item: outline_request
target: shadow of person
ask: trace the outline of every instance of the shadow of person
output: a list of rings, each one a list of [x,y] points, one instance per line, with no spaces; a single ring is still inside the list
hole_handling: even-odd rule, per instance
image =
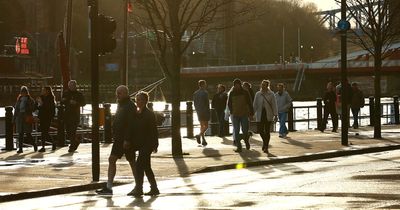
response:
[[[158,196],[151,196],[149,199],[145,200],[144,197],[138,197],[134,197],[134,199],[130,204],[129,203],[127,207],[143,207],[141,208],[145,207],[146,208],[151,207],[152,203],[156,200]],[[146,199],[147,197],[147,196],[145,197]]]

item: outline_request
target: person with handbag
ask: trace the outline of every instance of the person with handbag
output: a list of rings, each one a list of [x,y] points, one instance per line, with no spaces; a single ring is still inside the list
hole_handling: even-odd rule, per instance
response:
[[[31,134],[32,132],[33,116],[32,112],[34,111],[35,105],[34,99],[30,96],[28,88],[26,86],[22,86],[15,105],[15,111],[13,121],[15,124],[16,131],[19,135],[18,140],[18,145],[19,149],[18,149],[17,153],[23,153],[24,134],[26,134],[26,137],[29,143],[31,143],[33,147],[35,152],[37,151],[37,145]]]
[[[269,153],[268,148],[270,137],[271,126],[272,126],[274,121],[276,121],[278,115],[278,111],[277,104],[274,93],[270,88],[270,80],[262,80],[260,87],[260,91],[256,92],[255,97],[253,103],[253,107],[256,121],[257,125],[257,131],[261,137],[263,142],[262,151],[268,154]]]

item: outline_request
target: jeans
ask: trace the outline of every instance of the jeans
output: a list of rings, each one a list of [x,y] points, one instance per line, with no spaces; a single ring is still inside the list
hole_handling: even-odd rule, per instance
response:
[[[233,136],[234,142],[236,146],[240,145],[240,139],[239,135],[240,131],[240,127],[241,125],[243,135],[248,135],[249,125],[249,121],[248,116],[234,116],[232,117],[233,129]]]
[[[152,151],[144,150],[140,150],[139,153],[138,157],[136,161],[135,174],[134,173],[136,185],[135,188],[141,191],[143,187],[144,175],[145,173],[151,187],[152,188],[157,188],[157,184],[156,182],[154,173],[151,167],[151,155]]]
[[[225,113],[224,111],[218,112],[217,110],[216,114],[217,113],[219,125],[219,136],[225,136],[224,128],[225,126],[226,121],[225,120]]]
[[[352,113],[353,117],[353,126],[354,128],[358,128],[358,114],[360,110],[360,108],[351,108]]]
[[[279,135],[286,135],[288,133],[286,125],[287,116],[287,112],[282,112],[278,113],[278,114],[280,126],[279,129]]]

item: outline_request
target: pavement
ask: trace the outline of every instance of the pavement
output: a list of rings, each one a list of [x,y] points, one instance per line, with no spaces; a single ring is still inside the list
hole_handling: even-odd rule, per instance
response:
[[[212,136],[206,137],[208,143],[206,147],[197,144],[195,139],[182,138],[183,157],[174,158],[171,153],[171,138],[160,138],[159,152],[152,155],[152,166],[157,180],[168,180],[180,177],[187,177],[191,174],[230,169],[239,169],[254,166],[282,163],[305,161],[376,152],[400,149],[400,125],[383,125],[382,130],[382,139],[373,139],[373,127],[366,126],[356,130],[349,128],[349,146],[342,146],[340,129],[338,133],[328,131],[322,132],[313,130],[290,132],[286,138],[279,138],[277,133],[272,132],[268,156],[261,151],[262,143],[260,136],[255,133],[250,139],[251,148],[240,153],[235,153],[232,144],[232,135],[223,138]],[[107,179],[108,158],[112,144],[100,144],[100,181],[93,182],[92,169],[92,163],[91,144],[81,144],[76,152],[68,153],[68,147],[63,147],[51,152],[51,146],[47,146],[45,153],[34,152],[32,147],[24,147],[24,153],[18,154],[14,151],[0,151],[0,202],[91,190],[102,187]],[[115,185],[130,185],[133,189],[134,180],[127,160],[123,158],[117,162],[117,173],[115,179]],[[4,139],[0,139],[0,148],[5,148]]]

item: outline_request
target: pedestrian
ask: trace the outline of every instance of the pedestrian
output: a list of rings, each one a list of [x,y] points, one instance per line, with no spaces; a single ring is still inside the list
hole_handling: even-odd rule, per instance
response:
[[[56,150],[56,141],[51,139],[50,135],[49,134],[49,130],[51,123],[52,119],[54,118],[55,112],[55,98],[51,87],[50,86],[46,86],[42,88],[41,95],[37,98],[36,103],[36,107],[39,112],[38,111],[39,124],[40,122],[39,127],[41,132],[41,136],[42,148],[38,151],[41,152],[46,152],[45,147],[46,141],[50,142],[51,141],[52,143],[52,150]]]
[[[15,111],[13,121],[15,124],[16,131],[18,134],[18,145],[19,149],[18,149],[17,153],[22,153],[23,151],[24,138],[24,134],[26,134],[27,143],[31,143],[33,147],[35,152],[37,151],[37,145],[36,140],[34,140],[31,134],[32,132],[33,116],[32,112],[34,111],[35,105],[34,99],[30,96],[28,88],[26,86],[22,86],[15,105]]]
[[[351,105],[351,110],[353,117],[353,123],[352,127],[357,130],[359,126],[358,121],[359,120],[358,116],[360,109],[360,108],[364,107],[365,103],[363,92],[359,89],[358,84],[359,83],[353,82],[351,86],[352,86],[352,95],[351,102],[350,107]]]
[[[218,118],[219,126],[219,137],[224,137],[225,135],[225,133],[224,128],[227,121],[225,119],[225,111],[227,103],[227,99],[228,97],[226,92],[226,88],[224,85],[220,84],[218,84],[217,89],[217,93],[213,96],[212,103],[212,108],[214,108]]]
[[[347,118],[346,127],[348,127],[350,123],[349,115],[350,117],[350,109],[352,97],[352,89],[350,84],[347,78],[345,78],[345,82],[343,86],[342,83],[339,83],[336,87],[336,111],[338,115],[339,115],[342,122],[342,126],[343,128],[344,124],[343,118],[344,120],[343,113],[343,101],[346,100],[346,104]],[[343,93],[345,92],[346,94],[346,98],[343,97]]]
[[[242,152],[242,146],[240,141],[241,139],[239,135],[241,129],[242,129],[242,133],[246,148],[248,150],[250,149],[249,138],[250,137],[248,132],[249,128],[249,117],[253,116],[254,112],[253,111],[253,107],[250,95],[247,91],[242,88],[242,83],[240,79],[235,79],[233,82],[233,90],[229,93],[228,100],[228,105],[232,119],[233,126],[233,130],[234,136],[233,134],[234,143],[237,148],[233,151],[238,152]]]
[[[280,138],[284,138],[288,135],[288,131],[286,126],[287,114],[289,110],[292,105],[292,99],[287,91],[286,91],[283,83],[278,83],[277,86],[278,91],[275,93],[275,97],[277,102],[278,109],[279,125],[280,123],[279,132],[279,136]]]
[[[107,185],[103,188],[99,190],[95,190],[97,194],[106,195],[112,195],[113,193],[112,186],[113,188],[113,181],[116,174],[116,163],[124,154],[128,161],[132,171],[132,175],[134,176],[135,170],[135,141],[138,140],[134,138],[134,127],[136,122],[135,119],[137,117],[136,108],[135,104],[130,100],[128,87],[121,85],[116,89],[116,95],[118,106],[115,115],[114,115],[112,127],[113,131],[112,133],[114,142],[108,159],[109,163],[108,170],[108,176]]]
[[[243,82],[243,89],[247,90],[249,92],[251,99],[251,101],[255,101],[254,100],[255,95],[253,90],[252,88],[252,85],[248,82]]]
[[[158,134],[155,115],[153,111],[152,111],[147,108],[147,104],[149,99],[148,93],[141,91],[136,96],[136,101],[138,110],[138,114],[136,126],[137,133],[136,131],[135,139],[137,139],[137,143],[138,157],[136,161],[135,174],[135,188],[127,195],[131,195],[135,197],[141,197],[143,194],[143,185],[144,175],[145,173],[150,185],[150,191],[144,194],[146,195],[155,196],[160,194],[153,171],[151,167],[151,154],[152,152],[156,153],[158,150],[159,141],[158,143]]]
[[[208,122],[210,118],[209,97],[206,89],[207,85],[205,80],[199,80],[198,83],[198,90],[194,92],[193,97],[194,104],[195,108],[200,124],[200,132],[199,134],[195,136],[198,144],[202,144],[204,146],[208,145],[205,139],[205,133],[208,128]],[[200,139],[201,137],[202,141]]]
[[[326,128],[326,126],[328,119],[329,114],[331,117],[332,123],[333,125],[332,132],[337,132],[338,124],[338,116],[336,112],[336,106],[335,108],[336,101],[336,97],[335,88],[332,82],[328,82],[326,88],[323,99],[324,103],[324,114],[321,131],[322,133]]]
[[[271,126],[272,126],[274,121],[276,121],[278,113],[278,110],[276,101],[275,96],[273,92],[270,88],[270,80],[263,80],[261,83],[260,90],[256,92],[254,102],[253,100],[253,105],[257,126],[257,131],[261,137],[263,142],[262,151],[268,154],[269,153],[268,148],[270,137]]]
[[[64,92],[62,97],[61,102],[65,107],[64,118],[65,125],[66,127],[67,137],[70,141],[70,144],[68,152],[74,152],[78,147],[80,143],[80,140],[76,138],[76,131],[78,126],[80,122],[80,107],[85,106],[85,100],[83,94],[77,90],[77,82],[74,80],[70,80],[68,83],[68,89]]]

